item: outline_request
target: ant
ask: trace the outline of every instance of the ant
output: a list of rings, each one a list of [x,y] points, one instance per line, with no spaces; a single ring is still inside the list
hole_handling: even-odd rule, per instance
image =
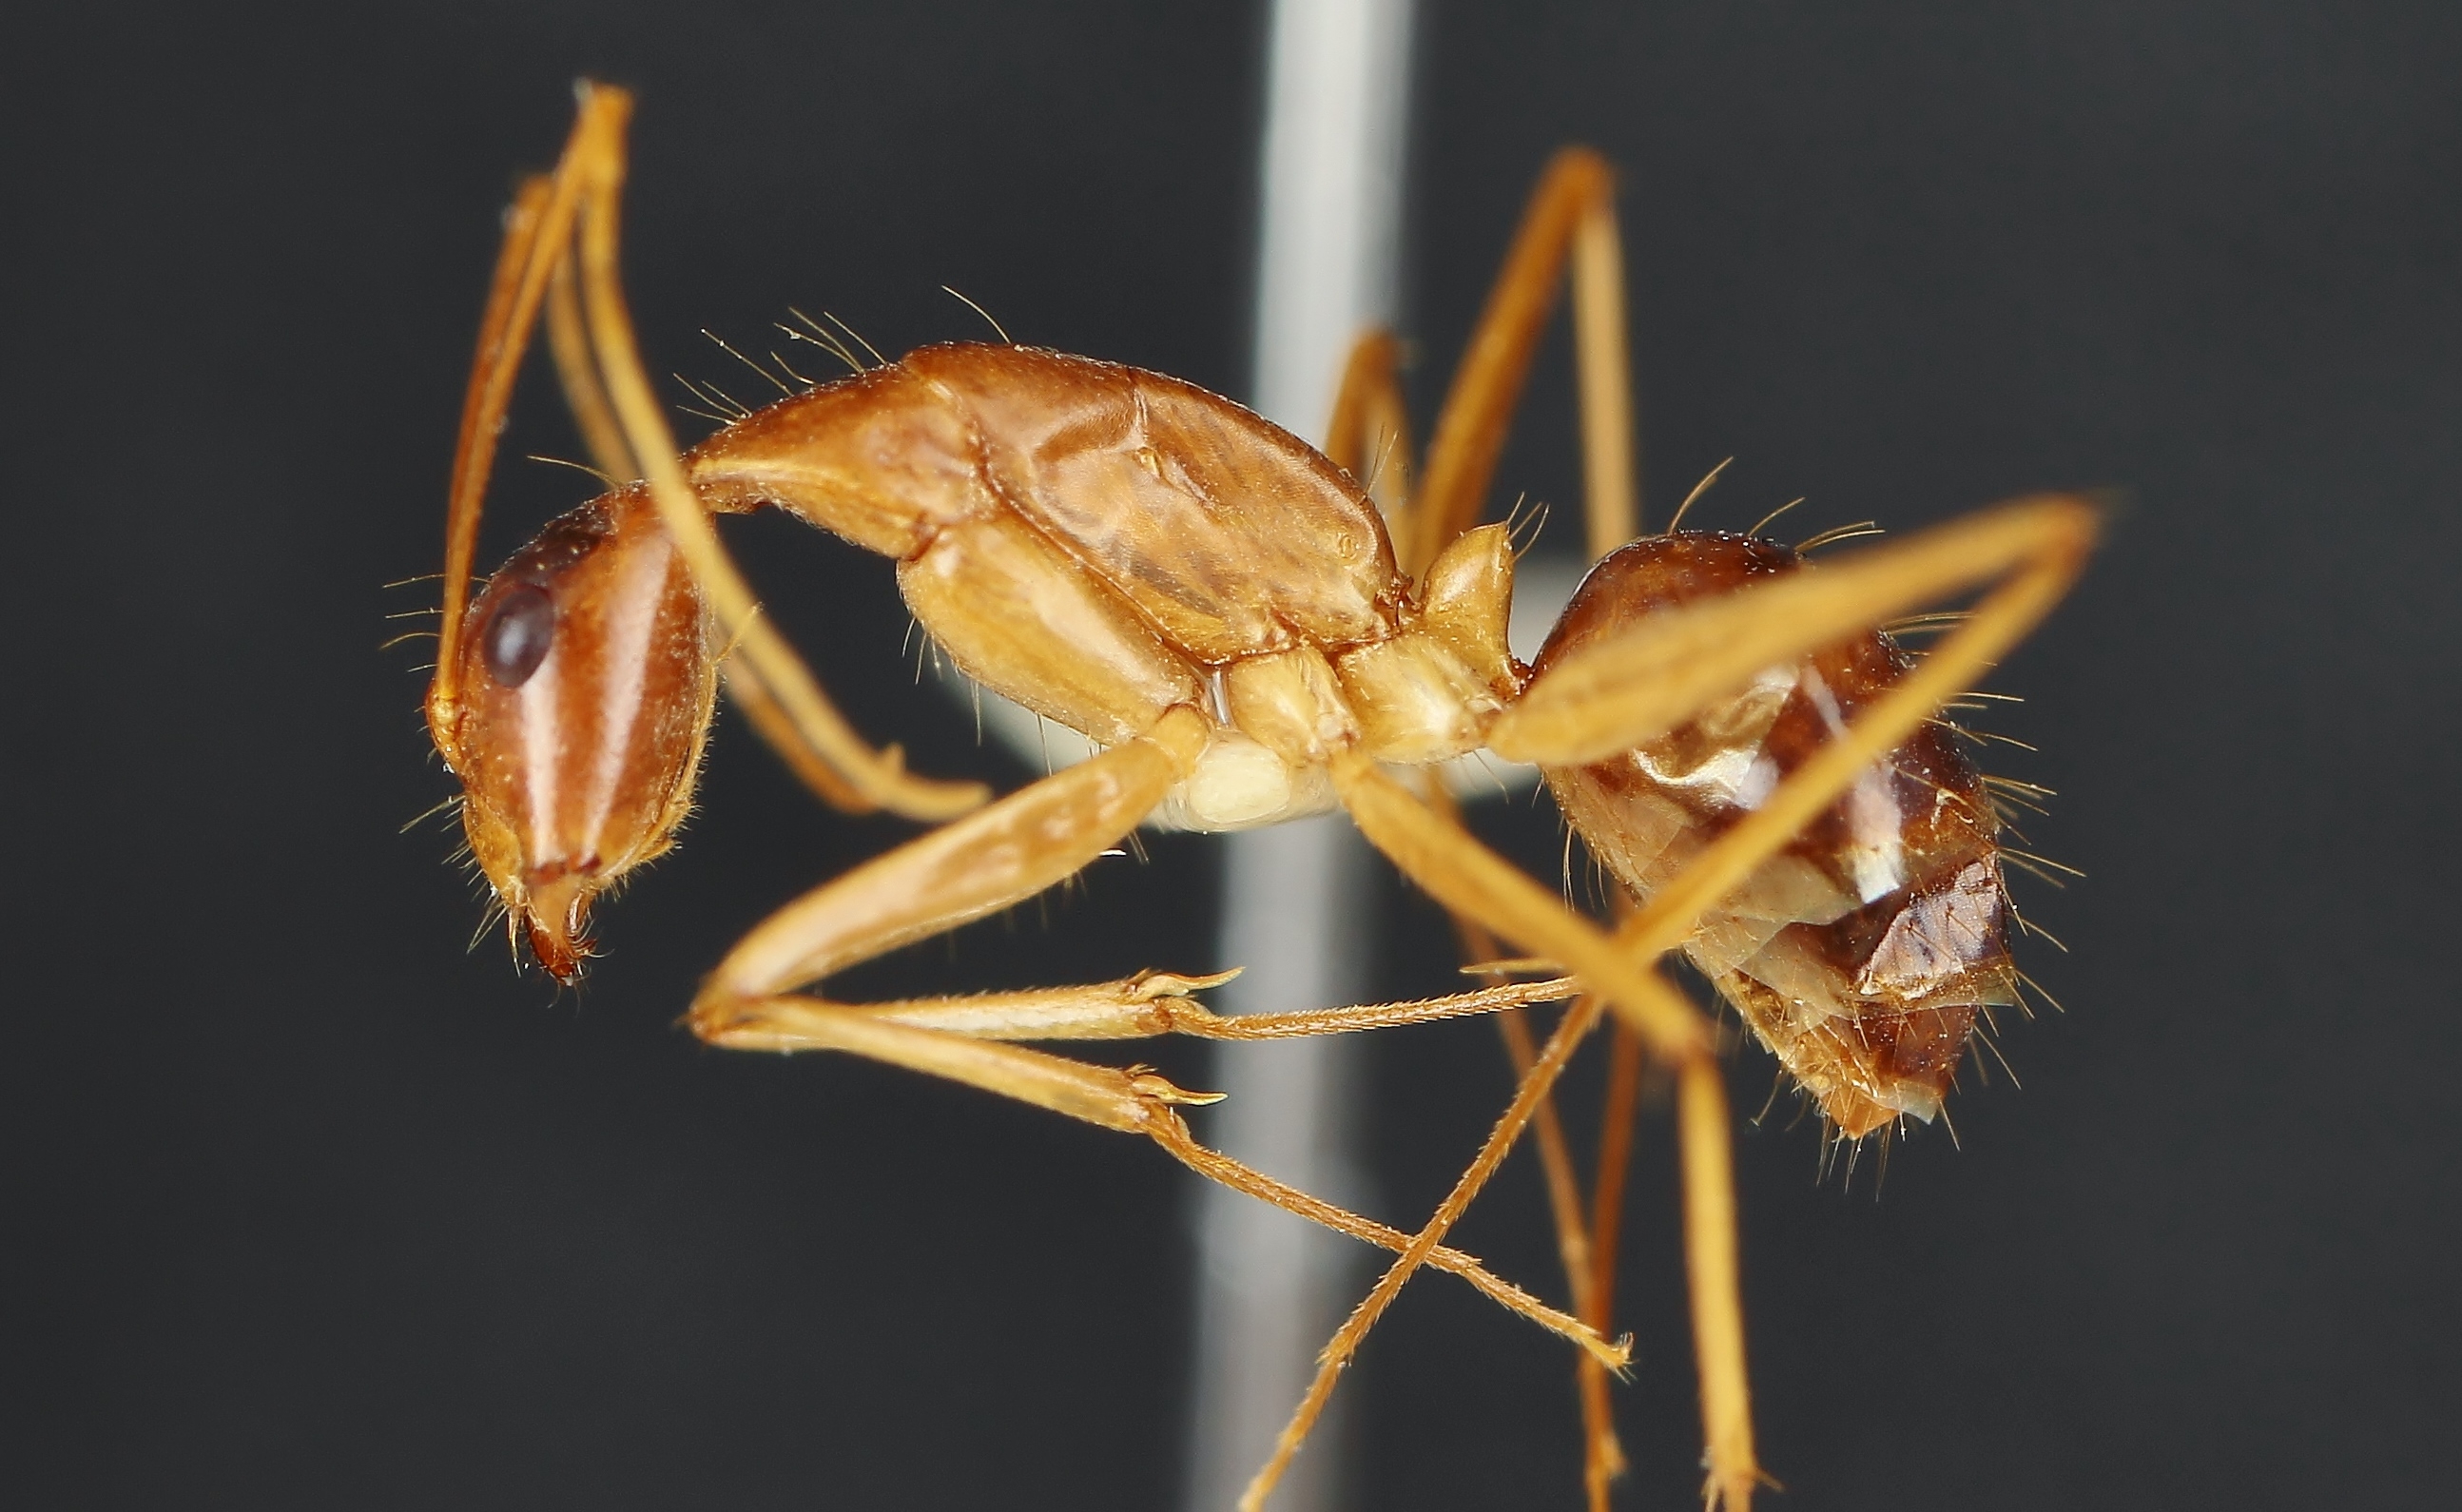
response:
[[[721,679],[765,738],[820,798],[844,810],[886,810],[939,826],[781,907],[731,948],[690,1005],[692,1030],[723,1048],[860,1053],[1149,1138],[1202,1175],[1396,1254],[1326,1349],[1317,1377],[1242,1505],[1261,1506],[1368,1330],[1418,1266],[1442,1268],[1583,1348],[1593,1505],[1618,1462],[1601,1394],[1630,1349],[1604,1336],[1609,1235],[1573,1277],[1581,1317],[1549,1307],[1441,1242],[1593,1028],[1614,1016],[1624,1104],[1641,1054],[1674,1073],[1709,1501],[1743,1508],[1760,1481],[1748,1405],[1726,1102],[1714,1026],[1656,966],[1685,951],[1847,1140],[1936,1112],[1978,1015],[2015,1000],[1994,804],[1933,716],[2054,606],[2082,568],[2098,529],[2091,507],[2065,495],[2021,500],[1808,571],[1793,549],[1745,535],[1674,531],[1638,539],[1613,176],[1593,153],[1567,149],[1545,171],[1437,423],[1424,470],[1387,517],[1359,485],[1370,429],[1402,433],[1391,339],[1361,340],[1323,454],[1225,399],[1155,373],[1010,344],[935,345],[783,400],[680,451],[642,368],[616,269],[628,94],[587,83],[561,162],[516,197],[483,322],[452,472],[440,655],[425,706],[436,746],[460,782],[470,847],[516,935],[560,983],[579,977],[593,898],[670,845],[687,808]],[[833,972],[1012,905],[1066,879],[1157,815],[1198,830],[1237,830],[1333,808],[1460,922],[1473,950],[1497,938],[1567,973],[1417,1002],[1223,1018],[1189,996],[1222,980],[1149,971],[1109,983],[855,1005],[810,990]],[[1501,1121],[1433,1219],[1407,1235],[1291,1189],[1196,1142],[1177,1108],[1214,1100],[1144,1069],[1091,1065],[1014,1043],[1180,1034],[1241,1040],[1353,1031],[1569,1000]],[[853,731],[754,602],[710,515],[774,508],[896,560],[902,596],[943,653],[976,681],[1091,739],[1099,754],[1008,795],[918,776]],[[1515,557],[1507,526],[1475,524],[1505,430],[1566,265],[1571,269],[1593,568],[1533,664],[1505,644]],[[551,523],[470,594],[480,511],[513,379],[542,316],[564,388],[608,492]],[[1438,764],[1481,749],[1540,767],[1567,820],[1628,896],[1620,922],[1603,928],[1473,838],[1431,781]],[[1943,596],[1981,594],[1921,661],[1873,627]],[[1560,1237],[1582,1238],[1560,1196]]]

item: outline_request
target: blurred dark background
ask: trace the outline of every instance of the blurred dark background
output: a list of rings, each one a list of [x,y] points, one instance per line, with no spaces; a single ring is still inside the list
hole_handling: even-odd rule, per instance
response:
[[[758,343],[789,304],[835,310],[885,350],[983,332],[951,283],[1029,339],[1243,390],[1264,20],[1254,6],[425,6],[14,7],[0,23],[7,576],[0,779],[11,817],[0,911],[11,983],[0,1066],[0,1480],[19,1506],[1165,1506],[1177,1497],[1186,1390],[1189,1177],[1143,1144],[873,1065],[709,1052],[672,1025],[700,973],[765,909],[910,832],[820,812],[729,715],[685,846],[601,916],[607,959],[577,996],[513,971],[434,822],[396,831],[450,791],[418,719],[423,644],[376,649],[433,598],[440,545],[443,483],[499,212],[517,173],[551,162],[582,72],[639,89],[627,271],[654,364],[754,394],[697,327]],[[1800,493],[1796,533],[1872,516],[1902,529],[2035,486],[2111,486],[2124,503],[2093,575],[2004,676],[2008,771],[2062,791],[2030,838],[2091,880],[2020,896],[2074,951],[2027,958],[2067,1006],[2006,1036],[2024,1091],[1997,1079],[1894,1155],[1885,1189],[1815,1180],[1816,1132],[1779,1107],[1738,1132],[1758,1417],[1781,1508],[2419,1504],[2455,1495],[2457,1139],[2442,1098],[2456,1060],[2453,484],[2462,474],[2462,15],[2444,5],[1658,3],[1422,10],[1405,273],[1423,424],[1536,167],[1557,142],[1588,140],[1621,162],[1649,488],[1660,511],[1721,457],[1740,459],[1693,522],[1739,528]],[[1350,1376],[1362,1506],[1574,1506],[1579,1455],[1566,1350],[1440,1277],[1415,1285]],[[1050,901],[847,978],[850,993],[1021,984],[1213,964],[1214,850],[1164,837]],[[1023,780],[953,700],[914,686],[888,570],[847,548],[762,521],[733,536],[860,725],[935,772]],[[1617,1400],[1636,1469],[1620,1505],[1689,1505],[1697,1446],[1663,1106],[1645,1120],[1622,1297],[1640,1364]],[[1381,1214],[1424,1214],[1507,1095],[1492,1030],[1475,1023],[1383,1036],[1367,1110]],[[588,485],[518,454],[578,450],[542,380],[525,386],[485,555],[491,561]],[[1463,1232],[1503,1273],[1559,1291],[1534,1167],[1521,1156]],[[1575,498],[1561,339],[1501,475],[1501,497]],[[1387,884],[1378,979],[1396,994],[1444,983],[1450,948],[1426,904]],[[1552,874],[1555,818],[1523,805],[1481,823]],[[1732,1078],[1740,1113],[1761,1106],[1770,1063],[1744,1050]],[[1201,1085],[1202,1054],[1137,1048]]]

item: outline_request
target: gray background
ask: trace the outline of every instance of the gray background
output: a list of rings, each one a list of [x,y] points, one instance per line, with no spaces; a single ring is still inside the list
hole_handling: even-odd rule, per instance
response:
[[[1024,338],[1242,387],[1263,20],[1245,9],[519,5],[354,14],[257,4],[205,16],[27,6],[0,23],[0,316],[9,536],[0,777],[12,814],[0,922],[14,968],[0,1060],[0,1480],[43,1506],[1156,1506],[1177,1487],[1187,1339],[1187,1182],[1139,1143],[865,1064],[723,1056],[671,1026],[698,974],[766,908],[908,832],[818,812],[729,716],[687,845],[602,915],[607,959],[578,998],[512,973],[433,825],[394,832],[447,791],[417,719],[419,647],[374,651],[433,590],[378,586],[436,569],[443,479],[495,222],[516,170],[549,162],[585,70],[640,89],[628,269],[653,362],[751,393],[695,328],[756,339],[788,304],[836,309],[887,351],[981,330],[937,285],[961,287]],[[1933,1131],[1896,1152],[1884,1193],[1815,1183],[1816,1135],[1780,1106],[1738,1134],[1759,1426],[1786,1507],[2420,1503],[2457,1489],[2436,1436],[2454,1416],[2454,991],[2439,943],[2451,895],[2456,431],[2462,26],[2448,7],[1722,4],[1424,11],[1405,271],[1424,422],[1535,168],[1554,143],[1587,139],[1623,163],[1649,489],[1661,509],[1719,458],[1740,459],[1694,523],[1739,527],[1801,492],[1800,532],[1874,515],[1899,529],[2042,485],[2119,489],[2112,542],[2073,601],[2007,669],[2009,771],[2062,791],[2031,838],[2091,880],[2020,898],[2074,949],[2027,959],[2069,1008],[2006,1037],[2027,1090],[1970,1089],[1954,1105],[1963,1149]],[[1572,1505],[1577,1448],[1565,1351],[1441,1278],[1414,1285],[1353,1373],[1363,1505]],[[1213,852],[1169,838],[1053,900],[847,978],[853,993],[1022,983],[1212,963]],[[881,564],[765,520],[733,536],[861,725],[936,771],[1024,778],[899,659],[905,622]],[[1623,1297],[1641,1362],[1619,1398],[1638,1507],[1687,1504],[1696,1447],[1663,1108],[1645,1121]],[[1366,1114],[1382,1213],[1423,1213],[1507,1092],[1491,1030],[1474,1024],[1383,1037]],[[1464,1233],[1501,1271],[1556,1289],[1536,1179],[1519,1160]],[[1569,505],[1574,478],[1558,341],[1499,486]],[[1397,993],[1441,983],[1448,954],[1432,911],[1389,883],[1378,978]],[[572,476],[509,459],[487,556],[580,495]],[[575,452],[547,383],[530,383],[509,450]],[[1481,823],[1552,874],[1555,818],[1523,808]],[[1733,1071],[1739,1112],[1761,1105],[1769,1063],[1748,1049]],[[1170,1047],[1152,1057],[1201,1083],[1204,1056]]]

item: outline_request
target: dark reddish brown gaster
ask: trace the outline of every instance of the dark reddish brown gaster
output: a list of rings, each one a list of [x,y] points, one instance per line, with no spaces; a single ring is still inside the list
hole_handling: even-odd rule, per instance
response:
[[[1769,1044],[1846,1135],[1862,1135],[1905,1113],[1928,1120],[1939,1109],[1979,1011],[2015,1002],[1994,811],[1979,775],[1938,724],[1927,724],[1874,767],[1703,920],[1686,952]],[[1612,875],[1646,897],[1904,675],[1911,660],[1887,635],[1873,630],[1834,644],[1637,749],[1599,764],[1546,772],[1565,812]],[[1538,676],[1573,650],[1652,613],[1800,569],[1799,553],[1778,542],[1691,531],[1643,539],[1604,558],[1585,580],[1533,667]]]

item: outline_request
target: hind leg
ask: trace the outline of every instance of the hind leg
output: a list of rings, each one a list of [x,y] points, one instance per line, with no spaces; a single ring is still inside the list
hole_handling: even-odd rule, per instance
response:
[[[1587,554],[1594,558],[1628,540],[1637,529],[1639,508],[1627,344],[1623,266],[1611,171],[1593,152],[1569,148],[1553,159],[1541,177],[1439,419],[1426,474],[1414,487],[1408,421],[1395,373],[1399,346],[1388,333],[1371,332],[1353,345],[1328,433],[1327,454],[1360,479],[1386,513],[1405,571],[1416,575],[1480,515],[1493,468],[1563,275],[1569,263],[1584,448]],[[1539,1148],[1562,1256],[1576,1308],[1605,1328],[1603,1266],[1586,1225],[1574,1167],[1551,1098],[1536,1104]],[[1587,1356],[1579,1363],[1577,1384],[1585,1426],[1585,1481],[1592,1512],[1606,1512],[1609,1484],[1624,1469],[1604,1371]],[[1528,1077],[1538,1055],[1520,1014],[1498,1019],[1518,1076]],[[1625,1134],[1605,1135],[1596,1222],[1614,1221],[1609,1159]],[[1473,959],[1492,957],[1482,926],[1457,911],[1456,929]],[[1430,781],[1430,797],[1449,815],[1455,810],[1439,781]],[[1621,1033],[1629,1053],[1639,1043]]]

